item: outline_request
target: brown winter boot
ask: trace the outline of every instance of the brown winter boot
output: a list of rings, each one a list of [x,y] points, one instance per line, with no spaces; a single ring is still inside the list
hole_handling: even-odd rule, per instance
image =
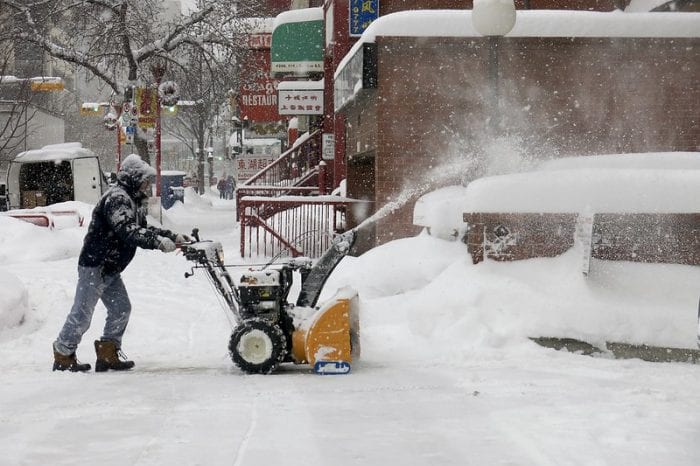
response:
[[[103,372],[109,370],[128,370],[134,367],[134,362],[127,360],[125,356],[117,346],[114,341],[110,341],[96,340],[94,343],[97,357],[95,367],[95,372]]]
[[[54,358],[53,371],[60,370],[58,371],[83,372],[91,370],[91,365],[86,363],[80,363],[77,359],[75,353],[67,356],[62,354],[58,352],[54,348]]]

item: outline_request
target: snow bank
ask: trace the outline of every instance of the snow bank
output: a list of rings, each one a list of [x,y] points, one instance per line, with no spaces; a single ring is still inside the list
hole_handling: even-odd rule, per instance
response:
[[[580,272],[580,251],[573,249],[559,257],[512,262],[486,261],[477,265],[472,264],[465,245],[421,235],[388,243],[352,260],[344,260],[328,282],[327,292],[347,284],[358,290],[361,302],[361,323],[364,350],[380,358],[404,357],[431,360],[462,360],[476,358],[485,351],[500,350],[505,355],[527,343],[529,337],[550,336],[575,338],[600,344],[606,340],[694,348],[696,336],[696,312],[700,278],[700,268],[689,266],[593,261],[590,274],[586,279]]]
[[[358,258],[347,256],[338,266],[339,270],[360,268],[365,271],[347,279],[351,285],[362,292],[362,299],[398,295],[421,288],[429,283],[452,263],[455,257],[461,256],[463,252],[463,245],[452,242],[438,241],[426,234],[423,234],[411,239],[409,251],[406,246],[407,242],[396,241],[370,250]],[[329,279],[328,285],[324,288],[321,300],[326,299],[338,289],[344,286],[343,281],[334,274]]]
[[[29,309],[28,304],[28,294],[26,289],[17,277],[6,271],[0,269],[0,308],[0,329],[13,327],[21,323]]]
[[[7,265],[30,261],[46,261],[63,259],[71,257],[75,257],[79,254],[90,217],[86,217],[85,226],[81,228],[51,229],[34,225],[8,216],[0,216],[0,260],[0,264]]]
[[[429,228],[431,235],[444,239],[453,238],[458,237],[459,233],[463,226],[462,216],[466,193],[466,187],[462,186],[449,186],[431,192],[418,199],[414,207],[413,220],[413,224],[419,226]]]

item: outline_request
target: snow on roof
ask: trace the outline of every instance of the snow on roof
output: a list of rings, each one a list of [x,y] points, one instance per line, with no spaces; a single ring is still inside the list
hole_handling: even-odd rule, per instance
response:
[[[245,146],[260,146],[281,145],[281,140],[276,138],[247,138],[242,141]],[[228,140],[228,146],[237,146],[240,144],[238,140],[238,133],[234,131],[231,135]]]
[[[626,12],[648,12],[657,7],[665,3],[670,0],[631,0],[628,5],[624,10]]]
[[[15,157],[14,162],[23,162],[21,163],[32,162],[52,161],[61,160],[70,160],[78,158],[93,157],[97,156],[90,150],[82,147],[81,142],[66,143],[47,145],[39,149],[31,150],[20,153]]]
[[[161,173],[162,176],[186,176],[186,172],[177,170],[162,170]]]
[[[555,10],[518,10],[514,28],[506,37],[663,37],[672,38],[689,37],[696,38],[700,37],[700,13],[626,13],[618,11],[608,12],[598,12]],[[482,37],[472,26],[471,10],[409,10],[381,16],[368,27],[339,65],[335,74],[335,78],[364,42],[374,43],[379,36],[426,37]]]
[[[625,168],[580,168],[529,172],[480,178],[469,184],[465,192],[464,212],[522,212],[565,213],[588,212],[623,213],[659,213],[700,212],[700,170],[664,170]]]
[[[279,82],[278,86],[278,90],[324,90],[324,79],[314,81],[285,81]]]
[[[475,180],[466,186],[448,186],[422,196],[414,205],[413,224],[420,226],[429,227],[439,236],[450,235],[462,225],[462,215],[466,212],[574,213],[587,212],[614,213],[655,213],[700,212],[700,152],[655,152],[569,157],[547,161],[538,166],[536,171],[486,177]]]
[[[28,78],[19,78],[13,75],[0,75],[0,82],[6,84],[28,82],[46,82],[57,83],[62,82],[62,77],[40,76]]]
[[[244,18],[235,20],[245,31],[245,32],[253,34],[258,33],[270,33],[273,31],[275,18],[260,17],[262,18]]]
[[[276,16],[272,27],[273,31],[279,26],[283,24],[323,20],[323,7],[316,7],[314,8],[307,8],[291,10],[283,12]]]
[[[505,36],[512,37],[700,37],[700,14],[692,13],[645,13],[599,12],[556,10],[517,10],[515,27]],[[363,40],[373,42],[377,36],[455,36],[459,37],[482,36],[472,27],[471,10],[419,10],[417,11],[403,11],[383,16],[374,21],[362,35]]]
[[[261,146],[274,145],[281,144],[281,140],[274,138],[257,138],[253,139],[244,139],[244,145],[249,146]]]

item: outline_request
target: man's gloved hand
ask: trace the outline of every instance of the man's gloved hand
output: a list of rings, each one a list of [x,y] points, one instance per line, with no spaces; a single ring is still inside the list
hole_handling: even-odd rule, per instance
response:
[[[166,237],[160,237],[160,243],[158,247],[158,249],[165,253],[167,253],[175,251],[176,247],[175,243],[173,241]]]
[[[182,234],[178,233],[177,235],[176,233],[175,243],[178,244],[182,244],[191,242],[191,238],[189,236]]]

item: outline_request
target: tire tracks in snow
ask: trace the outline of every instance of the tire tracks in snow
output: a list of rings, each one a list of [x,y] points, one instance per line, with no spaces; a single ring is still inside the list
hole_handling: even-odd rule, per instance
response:
[[[242,438],[234,459],[233,466],[242,466],[248,447],[250,441],[257,425],[258,415],[258,407],[259,399],[257,395],[253,400],[248,428]]]

